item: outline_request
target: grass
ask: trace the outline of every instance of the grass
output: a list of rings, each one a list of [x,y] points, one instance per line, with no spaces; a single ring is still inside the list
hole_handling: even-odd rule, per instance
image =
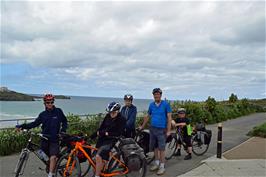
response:
[[[253,130],[252,130],[247,134],[250,136],[258,136],[259,137],[266,138],[266,122],[262,124],[253,128]]]

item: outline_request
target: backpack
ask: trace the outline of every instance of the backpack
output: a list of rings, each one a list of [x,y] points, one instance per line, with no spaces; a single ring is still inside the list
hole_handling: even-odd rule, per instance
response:
[[[126,165],[130,171],[137,171],[142,167],[142,163],[143,163],[145,159],[144,150],[131,138],[125,138],[120,141],[119,147],[120,151],[121,149],[122,157]]]
[[[212,135],[212,131],[210,130],[205,130],[206,134],[204,134],[204,144],[210,144]]]
[[[137,143],[138,143],[139,146],[143,149],[145,154],[149,152],[149,148],[150,134],[148,132],[142,131],[140,135],[140,138]]]

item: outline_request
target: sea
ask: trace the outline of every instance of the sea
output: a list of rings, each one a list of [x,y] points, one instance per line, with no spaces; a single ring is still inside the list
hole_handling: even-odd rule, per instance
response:
[[[84,115],[92,114],[105,113],[105,110],[108,104],[113,101],[119,102],[123,106],[124,102],[122,98],[114,98],[92,97],[75,96],[71,96],[70,95],[71,99],[55,99],[55,106],[61,108],[65,114]],[[36,118],[44,109],[44,105],[42,99],[38,99],[35,101],[0,101],[0,128],[9,127],[19,123],[21,123],[16,121],[2,121],[4,120],[32,118]],[[147,111],[149,104],[152,100],[146,99],[134,99],[132,103],[136,106],[139,113]]]

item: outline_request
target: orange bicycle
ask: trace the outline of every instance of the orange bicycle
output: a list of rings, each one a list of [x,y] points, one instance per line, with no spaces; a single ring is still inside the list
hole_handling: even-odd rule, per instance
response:
[[[110,157],[108,161],[104,161],[104,167],[100,176],[105,177],[118,176],[122,175],[129,176],[136,176],[145,177],[146,173],[146,169],[147,167],[144,152],[143,155],[136,151],[134,152],[134,148],[136,149],[136,145],[132,146],[134,141],[133,139],[130,145],[123,143],[126,141],[122,138],[112,137],[117,139],[117,142],[113,149],[110,153]],[[98,149],[94,147],[89,144],[82,144],[81,142],[77,141],[74,148],[72,149],[70,153],[63,156],[58,160],[56,170],[56,177],[59,176],[69,177],[71,176],[80,177],[82,172],[80,164],[78,157],[78,154],[83,154],[87,160],[90,169],[92,174],[88,174],[94,177],[96,166],[95,157]],[[122,146],[132,147],[131,150],[133,150],[128,156],[119,149],[123,148]]]

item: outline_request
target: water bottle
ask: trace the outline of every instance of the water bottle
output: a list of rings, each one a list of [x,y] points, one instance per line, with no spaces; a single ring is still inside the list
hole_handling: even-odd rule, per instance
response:
[[[45,153],[43,150],[39,149],[38,151],[37,149],[37,153],[40,159],[46,161],[46,163],[49,159],[49,158]]]

